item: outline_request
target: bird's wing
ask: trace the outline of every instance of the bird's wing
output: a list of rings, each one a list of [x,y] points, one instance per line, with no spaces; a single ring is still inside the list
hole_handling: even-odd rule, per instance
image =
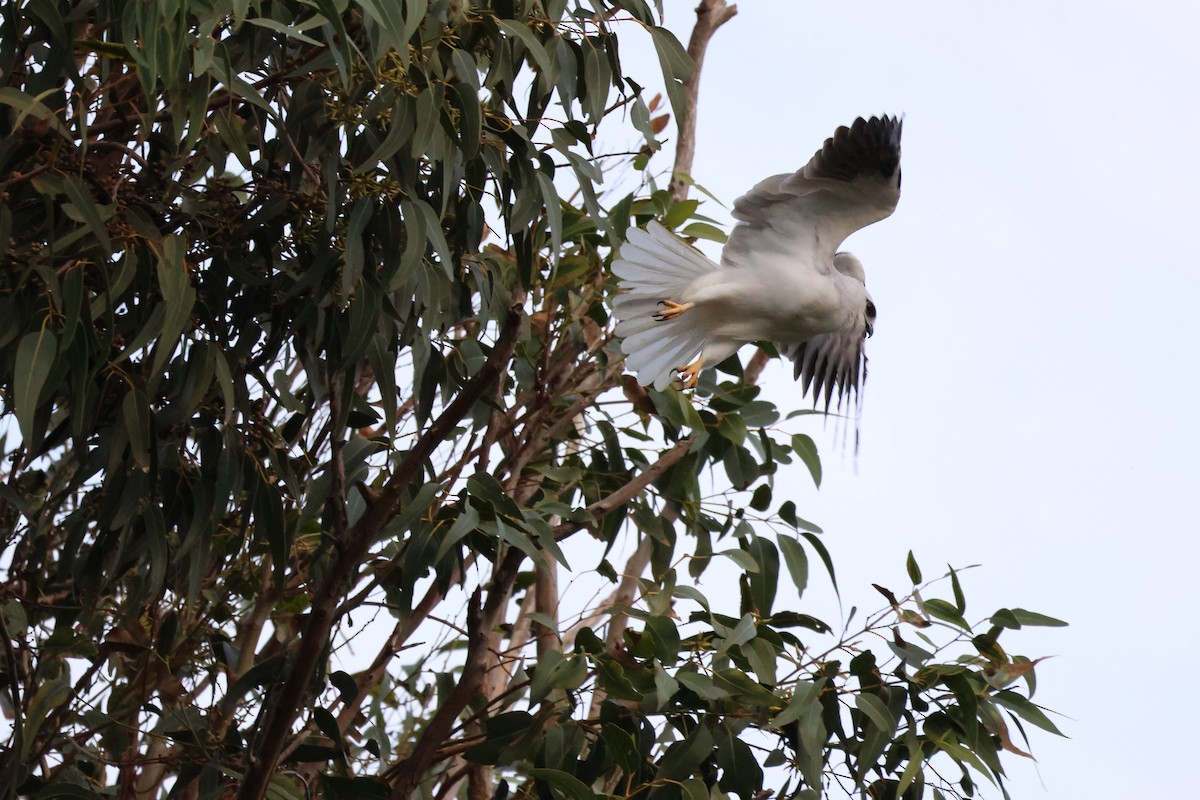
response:
[[[833,255],[848,235],[892,214],[900,195],[900,147],[902,120],[896,117],[876,117],[866,120],[859,118],[849,127],[841,126],[803,168],[793,174],[777,175],[764,180],[735,202],[733,215],[738,221],[722,253],[723,266],[741,266],[765,257],[783,256],[786,261],[828,272]]]
[[[794,362],[794,378],[801,381],[803,393],[812,397],[815,405],[823,395],[826,413],[830,410],[832,400],[836,396],[838,409],[860,400],[862,388],[867,376],[867,360],[864,350],[864,338],[860,333],[846,332],[834,332],[814,336],[800,343],[786,343],[780,347],[781,354]]]

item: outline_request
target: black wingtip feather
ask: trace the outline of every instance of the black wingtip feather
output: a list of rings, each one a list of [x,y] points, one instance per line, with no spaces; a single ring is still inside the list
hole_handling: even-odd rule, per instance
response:
[[[814,165],[816,176],[849,182],[861,176],[880,176],[888,180],[896,175],[900,163],[903,120],[897,116],[886,117],[858,118],[849,126],[840,126],[815,156]]]
[[[814,408],[824,399],[824,409],[827,414],[834,405],[834,397],[839,411],[853,403],[861,403],[861,393],[867,376],[867,360],[864,350],[862,337],[851,334],[827,334],[814,337],[800,344],[795,351],[789,354],[794,363],[794,377],[801,385],[803,394],[813,398]]]

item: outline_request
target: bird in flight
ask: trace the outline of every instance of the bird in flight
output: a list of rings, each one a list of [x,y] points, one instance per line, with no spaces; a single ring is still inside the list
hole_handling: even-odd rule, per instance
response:
[[[866,287],[863,266],[851,253],[837,251],[847,236],[892,214],[900,197],[901,118],[876,117],[839,128],[801,170],[764,179],[734,203],[733,217],[738,221],[723,250],[719,265],[652,220],[645,230],[631,228],[612,267],[623,287],[613,306],[628,370],[636,372],[640,383],[664,390],[677,374],[685,388],[695,388],[702,369],[719,364],[748,342],[777,342],[781,353],[793,361],[795,377],[815,400],[824,394],[826,410],[836,394],[839,408],[852,391],[857,398],[866,375],[864,340],[874,332],[876,307]]]

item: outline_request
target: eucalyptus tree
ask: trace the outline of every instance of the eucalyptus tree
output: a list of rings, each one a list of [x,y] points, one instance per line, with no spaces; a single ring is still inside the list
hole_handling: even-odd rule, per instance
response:
[[[690,55],[643,0],[178,0],[39,0],[5,5],[0,26],[0,247],[0,382],[5,430],[0,506],[0,682],[4,713],[0,784],[4,797],[683,797],[798,797],[865,792],[873,797],[972,794],[977,777],[1002,787],[1002,752],[1018,753],[1026,725],[1056,730],[1033,700],[1032,662],[1002,649],[1002,632],[1057,620],[1014,608],[971,624],[957,573],[937,577],[940,600],[910,559],[911,590],[883,592],[883,610],[837,631],[802,609],[810,561],[834,574],[819,528],[803,519],[787,490],[798,469],[820,482],[820,462],[802,416],[781,413],[754,385],[763,358],[727,362],[694,393],[647,391],[625,376],[609,310],[617,287],[608,267],[628,227],[656,219],[685,237],[723,238],[688,195],[689,176],[661,165],[662,134],[676,114],[685,168],[695,139],[696,61],[731,7],[704,0]],[[620,57],[631,45],[657,49],[662,75],[628,75]],[[697,580],[718,561],[736,572],[736,590],[705,594]],[[638,142],[627,154],[600,151],[621,136]],[[587,581],[613,584],[608,598],[592,602]]]

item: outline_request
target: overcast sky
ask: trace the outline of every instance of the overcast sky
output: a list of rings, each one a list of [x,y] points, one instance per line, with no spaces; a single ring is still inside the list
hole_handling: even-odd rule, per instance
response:
[[[1070,717],[1058,720],[1070,741],[1033,731],[1039,764],[1008,758],[1013,798],[1177,797],[1196,750],[1188,734],[1200,709],[1190,674],[1200,654],[1194,631],[1200,509],[1198,396],[1200,367],[1193,320],[1199,285],[1200,171],[1200,6],[1172,2],[1082,2],[979,4],[864,2],[855,4],[746,0],[710,45],[702,81],[695,179],[727,203],[767,175],[799,168],[834,129],[860,115],[904,113],[903,197],[895,215],[846,242],[863,261],[878,310],[857,462],[837,454],[833,433],[812,422],[811,433],[824,445],[826,481],[819,493],[797,473],[794,490],[801,514],[823,526],[838,569],[844,605],[879,606],[871,581],[905,590],[904,555],[912,547],[928,576],[945,566],[983,565],[963,576],[973,621],[1006,604],[1069,619],[1071,628],[1020,631],[1005,643],[1027,656],[1058,655],[1039,667],[1038,701]],[[798,406],[788,368],[770,365],[763,383],[783,408]],[[696,0],[666,0],[667,24],[686,44]],[[623,49],[627,74],[647,74],[629,43]],[[818,582],[805,600],[835,608],[829,591]],[[726,221],[728,212],[709,202],[701,210]]]

